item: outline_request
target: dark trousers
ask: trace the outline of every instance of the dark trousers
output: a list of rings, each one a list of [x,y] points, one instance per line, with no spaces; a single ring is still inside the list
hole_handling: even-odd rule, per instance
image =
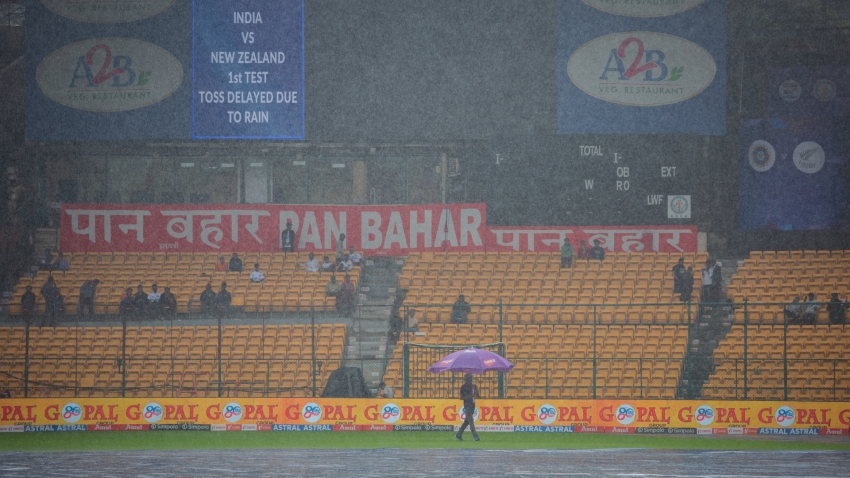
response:
[[[478,436],[474,423],[474,408],[475,410],[474,404],[472,407],[468,407],[464,406],[465,419],[459,430],[457,434],[458,437],[462,437],[463,434],[468,425],[474,438]]]
[[[88,299],[84,298],[80,298],[80,301],[77,310],[77,315],[82,317],[85,313],[86,307],[88,310],[88,315],[94,315],[93,303],[93,299],[89,298]]]
[[[709,285],[706,285],[701,287],[701,293],[700,302],[712,302],[715,300],[713,292],[713,286]]]
[[[572,267],[572,256],[566,257],[562,256],[560,266],[561,268]]]

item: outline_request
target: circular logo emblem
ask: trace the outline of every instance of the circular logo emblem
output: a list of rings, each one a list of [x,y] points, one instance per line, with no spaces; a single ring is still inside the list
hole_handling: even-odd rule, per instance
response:
[[[555,421],[557,417],[557,413],[555,408],[550,404],[541,405],[537,413],[537,417],[540,422],[545,425],[549,425]]]
[[[689,209],[689,202],[687,198],[683,196],[674,196],[670,201],[670,205],[671,211],[675,214],[682,214],[686,213]]]
[[[757,140],[752,143],[749,149],[748,154],[749,163],[753,169],[759,172],[765,172],[772,168],[775,162],[776,155],[775,150],[771,144],[763,140]]]
[[[700,405],[697,409],[695,419],[698,424],[702,426],[706,426],[710,425],[714,422],[715,418],[715,413],[712,407],[705,405]]]
[[[151,402],[144,406],[143,414],[143,418],[149,423],[157,423],[162,419],[163,415],[163,410],[162,406],[155,402]]]
[[[780,85],[779,90],[779,95],[784,101],[788,103],[792,103],[796,101],[800,98],[802,91],[800,84],[794,80],[786,80]]]
[[[795,412],[793,409],[787,406],[783,406],[778,408],[774,416],[777,424],[781,426],[786,427],[793,425],[796,417]]]
[[[72,402],[65,405],[62,410],[62,418],[68,423],[76,423],[81,419],[82,415],[82,408],[77,404]]]
[[[302,409],[302,416],[305,421],[309,423],[314,423],[318,421],[322,418],[322,410],[320,406],[314,402],[310,402],[305,405]]]
[[[473,421],[476,423],[479,417],[479,410],[477,407],[474,410]],[[465,409],[462,409],[462,410],[459,417],[461,422],[465,421],[466,419]]]
[[[387,403],[382,407],[381,412],[381,418],[385,423],[390,424],[396,423],[400,417],[400,408],[396,404],[392,403]]]
[[[623,425],[628,425],[634,422],[635,418],[635,410],[631,405],[627,404],[622,404],[617,408],[616,413],[616,418],[619,423]]]
[[[836,92],[836,87],[835,83],[830,80],[824,79],[817,81],[814,87],[813,94],[819,101],[825,102],[833,100],[835,96]]]
[[[239,403],[234,402],[230,402],[225,405],[223,415],[222,415],[225,420],[230,423],[235,423],[242,419],[243,415],[243,410]]]
[[[814,142],[803,142],[796,147],[793,154],[793,160],[797,168],[801,171],[808,174],[813,174],[819,172],[822,168],[825,162],[825,153],[822,147],[818,144]]]

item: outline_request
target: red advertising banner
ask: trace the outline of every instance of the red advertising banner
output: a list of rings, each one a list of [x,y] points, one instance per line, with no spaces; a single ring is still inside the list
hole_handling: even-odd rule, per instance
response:
[[[646,253],[651,252],[696,252],[697,232],[695,227],[648,226],[642,227],[487,227],[485,203],[468,204],[368,206],[292,205],[133,205],[62,204],[60,240],[64,252],[273,252],[281,250],[281,233],[290,221],[296,234],[295,251],[326,251],[335,249],[340,234],[346,234],[346,245],[370,255],[400,256],[413,252],[553,252],[558,250],[564,238],[569,238],[576,247],[582,239],[591,245],[597,238],[608,252]]]

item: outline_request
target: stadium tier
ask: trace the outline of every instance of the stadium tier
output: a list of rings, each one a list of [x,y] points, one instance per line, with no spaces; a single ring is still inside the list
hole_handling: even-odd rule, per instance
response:
[[[844,299],[850,289],[850,251],[792,251],[788,252],[754,251],[737,271],[728,288],[728,294],[731,299],[739,303],[747,299],[752,302],[790,302],[797,295],[804,301],[806,293],[813,292],[821,302],[828,300],[828,295],[834,292]],[[783,321],[782,307],[767,305],[756,305],[750,310],[751,320]],[[826,322],[828,317],[825,307],[818,311],[819,322]]]
[[[517,365],[505,378],[508,398],[594,398],[607,398],[675,398],[688,336],[687,326],[663,325],[617,325],[596,327],[596,359],[594,365],[594,327],[585,325],[513,325],[503,327],[504,354]],[[464,345],[496,343],[499,339],[498,326],[478,324],[420,324],[420,333],[408,335],[411,343],[425,345]],[[424,371],[434,360],[414,353],[408,353],[408,388],[410,397],[453,397],[453,390],[438,383]],[[389,362],[384,381],[394,387],[403,388],[405,374],[404,347],[398,346]],[[481,384],[483,397],[496,397],[496,384],[491,380]]]
[[[499,323],[499,308],[492,306],[502,300],[504,304],[523,304],[527,306],[503,308],[503,323],[566,323],[593,324],[593,310],[586,307],[553,307],[544,305],[583,304],[647,304],[681,302],[678,294],[674,295],[671,270],[682,254],[609,254],[604,261],[576,260],[574,268],[560,268],[560,255],[551,253],[449,254],[420,253],[409,256],[400,279],[399,288],[408,290],[404,306],[448,304],[441,308],[428,307],[417,309],[419,319],[430,322],[448,322],[451,315],[451,305],[461,293],[470,304],[487,304],[491,307],[473,307],[467,321],[475,323]],[[688,319],[686,306],[647,306],[598,309],[597,323],[641,323],[668,322],[685,323]],[[699,271],[707,258],[707,253],[685,255],[685,266],[693,266],[696,271],[693,300],[698,300],[700,282]]]
[[[29,397],[108,397],[131,396],[160,397],[195,396],[223,396],[313,396],[312,333],[310,325],[241,325],[222,327],[220,370],[218,356],[218,328],[207,326],[175,326],[169,327],[127,326],[126,355],[122,351],[122,327],[82,327],[30,328],[29,377]],[[25,371],[25,327],[0,327],[0,387],[22,396]],[[316,393],[321,393],[328,376],[340,366],[345,343],[346,327],[340,324],[316,325]]]
[[[10,314],[20,315],[21,298],[27,285],[32,285],[40,312],[44,310],[44,301],[39,292],[49,275],[53,276],[65,299],[65,314],[75,314],[79,301],[79,289],[82,283],[96,278],[100,280],[94,305],[95,313],[117,313],[122,295],[128,286],[135,292],[140,283],[147,293],[153,283],[157,283],[160,292],[167,286],[177,298],[177,313],[189,312],[191,298],[191,312],[198,312],[200,306],[198,300],[207,283],[211,283],[217,292],[221,283],[226,282],[232,295],[232,307],[241,308],[248,312],[283,311],[335,310],[335,298],[326,296],[325,287],[329,279],[328,273],[306,273],[303,265],[308,259],[307,253],[238,253],[244,264],[244,272],[222,272],[215,269],[219,254],[191,253],[174,254],[156,253],[78,253],[65,255],[70,265],[69,272],[40,271],[32,278],[22,278],[17,285],[10,303]],[[256,262],[266,277],[262,283],[250,282],[249,274]],[[361,271],[356,266],[349,274],[356,287]],[[325,254],[333,257],[335,252],[321,253],[315,254],[319,259]],[[344,273],[336,273],[338,280],[342,280]]]
[[[705,398],[727,399],[800,400],[850,400],[850,331],[841,326],[789,326],[785,338],[785,327],[780,325],[749,326],[746,330],[746,350],[744,345],[745,327],[736,324],[714,353],[715,370],[703,388]]]

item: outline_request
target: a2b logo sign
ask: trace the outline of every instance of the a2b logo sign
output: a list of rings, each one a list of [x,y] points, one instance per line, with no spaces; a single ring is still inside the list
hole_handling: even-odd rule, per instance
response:
[[[126,55],[113,55],[109,46],[105,44],[96,44],[85,55],[79,57],[69,88],[76,88],[81,82],[84,87],[97,87],[111,79],[111,86],[116,88],[132,86],[132,85],[141,86],[147,83],[150,77],[150,72],[144,72],[137,76],[136,72],[132,67],[133,61],[131,57]],[[93,67],[99,67],[97,73],[93,73]]]
[[[639,38],[629,37],[621,43],[617,49],[612,49],[600,80],[607,81],[609,72],[615,72],[619,75],[617,79],[621,81],[627,81],[644,72],[644,81],[662,81],[668,78],[668,67],[664,62],[666,54],[661,50],[645,50],[644,44]],[[626,68],[624,61],[627,57],[627,49],[631,44],[636,44],[636,51],[630,66]],[[674,81],[680,78],[684,67],[676,67],[668,81]],[[644,63],[640,64],[643,58]]]

